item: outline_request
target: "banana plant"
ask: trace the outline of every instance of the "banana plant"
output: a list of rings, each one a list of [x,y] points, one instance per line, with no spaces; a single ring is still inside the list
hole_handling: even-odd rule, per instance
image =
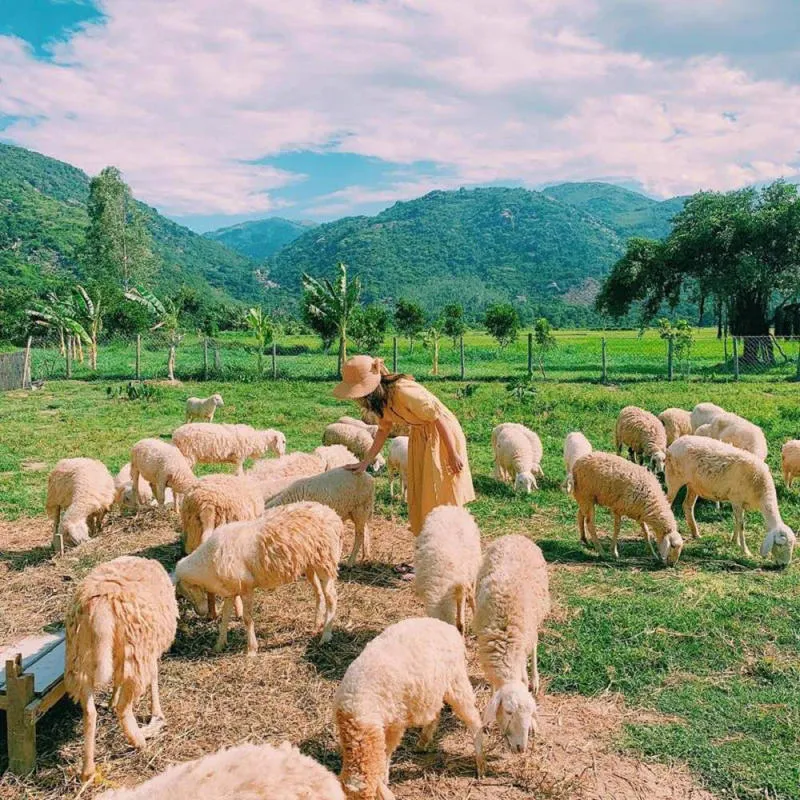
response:
[[[74,290],[74,306],[85,323],[85,331],[88,335],[90,352],[90,366],[92,370],[97,370],[98,336],[102,329],[102,317],[103,309],[101,292],[97,291],[96,298],[92,298],[90,294],[82,285],[78,284]]]
[[[90,337],[77,318],[77,311],[71,300],[62,300],[55,293],[51,292],[46,295],[45,300],[41,301],[33,308],[26,311],[32,325],[54,331],[59,335],[60,354],[66,358],[71,357],[74,352],[83,352],[79,350],[81,342],[90,343]]]
[[[168,377],[169,381],[175,381],[174,373],[177,349],[185,336],[181,329],[181,304],[167,298],[163,302],[154,294],[147,289],[134,288],[123,292],[126,299],[144,306],[156,320],[155,324],[151,326],[150,331],[161,330],[165,333],[169,349],[168,364]]]
[[[272,341],[275,332],[273,320],[265,313],[261,307],[252,307],[246,312],[245,321],[248,327],[254,334],[258,343],[258,373],[260,377],[263,373],[263,356],[266,345]]]

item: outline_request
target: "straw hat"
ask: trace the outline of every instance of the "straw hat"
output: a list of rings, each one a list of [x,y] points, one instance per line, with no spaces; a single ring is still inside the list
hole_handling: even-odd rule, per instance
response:
[[[381,380],[381,375],[386,371],[382,359],[365,355],[352,357],[342,367],[342,381],[333,389],[333,395],[340,399],[354,399],[364,397],[376,389]]]

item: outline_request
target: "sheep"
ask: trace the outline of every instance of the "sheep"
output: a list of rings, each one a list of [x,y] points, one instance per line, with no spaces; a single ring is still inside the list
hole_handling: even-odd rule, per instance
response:
[[[337,421],[338,424],[348,424],[368,431],[373,437],[377,434],[378,428],[378,424],[370,424],[362,420],[360,420],[350,416],[342,416]]]
[[[351,425],[339,423],[332,423],[325,428],[322,439],[323,445],[330,445],[341,444],[348,448],[358,459],[363,460],[373,445],[374,437],[367,431]],[[385,460],[379,452],[371,466],[372,471],[376,474],[382,470],[385,465]]]
[[[545,560],[539,547],[526,537],[513,534],[499,538],[488,547],[477,576],[474,628],[477,638],[478,657],[483,671],[493,691],[493,695],[482,716],[485,726],[497,721],[512,751],[522,752],[526,750],[530,731],[538,732],[537,706],[533,696],[538,694],[540,686],[538,667],[538,635],[540,624],[550,611],[549,584]],[[530,655],[530,683],[526,663]]]
[[[540,464],[543,452],[542,445],[538,435],[523,425],[516,423],[502,423],[493,429],[491,437],[495,463],[495,477],[505,482],[513,480],[515,490],[523,490],[528,494],[533,489],[538,489],[536,477],[544,477]]]
[[[593,449],[591,444],[582,432],[571,432],[566,436],[564,447],[564,458],[566,470],[566,479],[564,487],[568,494],[573,494],[573,481],[572,470],[577,459],[584,455],[591,453]]]
[[[408,727],[422,727],[419,744],[424,749],[432,745],[443,703],[450,705],[455,715],[464,722],[473,737],[478,774],[482,775],[485,768],[482,741],[482,723],[476,707],[474,692],[468,677],[465,647],[462,637],[452,625],[430,618],[413,618],[391,625],[369,643],[347,669],[334,698],[334,714],[342,760],[341,782],[348,800],[394,800],[395,795],[388,788],[391,757]]]
[[[667,438],[664,426],[654,414],[636,406],[626,406],[619,412],[615,432],[615,445],[618,456],[626,446],[630,458],[634,463],[645,464],[645,459],[654,473],[663,473],[665,455],[667,447]]]
[[[432,510],[426,517],[421,531],[415,541],[415,594],[425,604],[426,614],[455,626],[462,635],[466,632],[466,609],[467,603],[475,611],[474,586],[481,560],[480,533],[473,517],[466,509],[454,506],[440,506]]]
[[[191,397],[186,400],[185,413],[185,422],[192,422],[198,420],[212,423],[217,408],[224,406],[223,398],[218,392],[207,398],[203,398]]]
[[[654,556],[669,565],[674,565],[679,559],[683,545],[672,510],[656,477],[645,468],[616,455],[600,452],[594,452],[578,459],[573,468],[573,494],[579,506],[577,522],[582,544],[587,544],[586,528],[595,546],[602,555],[603,549],[596,532],[594,517],[595,503],[608,508],[614,516],[613,553],[616,558],[619,554],[617,544],[621,518],[624,516],[638,522]],[[658,556],[651,540],[654,534],[658,545]]]
[[[691,434],[693,431],[691,417],[691,413],[683,409],[671,407],[661,412],[658,417],[665,429],[667,446],[671,445],[679,436]]]
[[[114,479],[102,462],[88,458],[70,458],[59,460],[49,475],[46,503],[46,514],[53,524],[53,536],[52,545],[55,551],[63,552],[64,545],[78,545],[100,531],[105,516],[115,501]]]
[[[789,440],[783,446],[781,452],[783,478],[788,489],[791,488],[794,477],[800,474],[800,440]]]
[[[372,518],[374,506],[375,487],[373,478],[366,474],[357,474],[343,468],[338,468],[317,475],[297,480],[266,503],[267,509],[303,501],[313,501],[330,507],[345,521],[352,520],[355,528],[354,546],[348,561],[350,568],[354,565],[358,552],[362,549],[365,560],[370,554],[370,535],[368,525]]]
[[[276,800],[346,800],[337,776],[308,756],[304,755],[287,741],[277,747],[267,744],[245,744],[221,750],[191,761],[172,765],[162,773],[136,787],[110,790],[99,796],[101,800],[195,800],[199,798],[237,798],[253,800],[260,798]]]
[[[321,631],[321,642],[328,642],[332,637],[332,626],[337,604],[336,580],[340,555],[343,524],[336,512],[320,503],[304,502],[272,509],[256,520],[227,524],[216,529],[198,548],[178,562],[174,576],[178,589],[188,596],[198,614],[207,616],[207,593],[225,598],[215,650],[220,651],[226,646],[228,625],[233,607],[233,598],[238,595],[242,601],[242,617],[247,633],[247,655],[255,656],[258,647],[252,615],[253,591],[257,588],[271,589],[292,582],[304,574],[315,591],[317,602],[315,624]]]
[[[236,474],[242,475],[244,460],[262,456],[269,451],[282,456],[286,449],[286,440],[283,433],[273,429],[257,430],[247,425],[237,424],[189,423],[176,428],[172,435],[172,441],[184,455],[192,468],[197,463],[230,463],[235,465]]]
[[[172,489],[176,510],[179,510],[181,496],[189,490],[196,480],[189,464],[178,448],[159,439],[150,438],[141,440],[134,445],[131,451],[131,478],[133,488],[134,509],[142,503],[138,491],[140,476],[149,483],[160,508],[164,507],[167,487]]]
[[[705,402],[695,405],[690,416],[692,433],[695,433],[700,426],[708,424],[718,415],[728,413],[725,409],[719,406],[709,402]]]
[[[768,448],[766,438],[760,427],[742,417],[726,412],[716,415],[707,425],[699,426],[695,434],[709,437],[726,443],[751,453],[764,462],[768,454]]]
[[[306,477],[324,472],[326,467],[326,462],[323,457],[315,453],[293,452],[281,456],[277,458],[257,460],[247,471],[246,475],[260,481],[282,478],[297,478]]]
[[[780,514],[774,482],[767,465],[756,456],[732,445],[712,439],[694,436],[685,436],[673,443],[668,450],[665,476],[669,503],[674,500],[681,486],[686,485],[687,490],[683,505],[686,521],[693,537],[698,537],[699,533],[694,514],[694,507],[698,497],[729,502],[733,505],[735,523],[732,541],[737,542],[744,555],[750,555],[744,536],[744,509],[759,509],[768,529],[760,550],[762,557],[766,558],[771,552],[776,562],[783,565],[790,563],[796,538],[794,533],[783,521]]]
[[[135,509],[133,484],[130,477],[131,473],[131,465],[128,461],[120,470],[115,479],[115,504],[122,509]],[[138,488],[140,500],[143,505],[153,506],[158,504],[149,485],[140,475]],[[171,488],[165,488],[165,506],[174,505],[174,496]]]
[[[325,471],[335,469],[350,464],[358,463],[358,459],[343,445],[331,445],[329,446],[321,446],[314,449],[313,454],[323,461]]]
[[[400,436],[410,436],[410,428],[408,424],[402,423],[393,423],[388,434],[388,438],[394,438]],[[368,425],[377,427],[381,422],[381,418],[370,410],[362,409],[362,422]]]
[[[387,474],[390,479],[390,495],[393,500],[394,496],[395,478],[398,477],[400,485],[400,494],[402,499],[407,499],[407,478],[409,437],[405,436],[398,436],[391,441],[387,460]]]
[[[96,566],[78,584],[66,610],[66,653],[64,679],[66,692],[81,705],[83,714],[84,742],[82,776],[85,781],[95,773],[94,757],[97,718],[94,694],[105,685],[112,683],[115,710],[127,739],[133,747],[142,748],[146,739],[158,733],[165,721],[158,692],[158,660],[174,641],[178,614],[177,604],[169,576],[157,561],[133,556],[123,556]],[[144,729],[139,729],[133,709],[149,685],[151,692],[151,721]]]

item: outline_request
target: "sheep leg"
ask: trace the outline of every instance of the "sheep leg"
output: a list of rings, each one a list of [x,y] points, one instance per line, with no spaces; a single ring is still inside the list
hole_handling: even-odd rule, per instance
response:
[[[82,770],[81,777],[83,781],[87,781],[95,774],[95,763],[94,759],[96,734],[97,714],[93,694],[90,692],[83,702],[83,715],[84,749]]]
[[[485,758],[483,750],[482,733],[483,728],[482,721],[475,704],[475,695],[465,670],[456,676],[451,685],[450,690],[444,695],[444,702],[450,706],[454,713],[465,725],[472,735],[476,754],[476,764],[478,777],[482,777],[485,771]]]
[[[745,556],[751,556],[752,554],[747,545],[745,537],[745,527],[744,510],[741,505],[734,505],[735,528],[735,532],[738,532],[738,543],[741,550]]]
[[[244,474],[243,465],[243,461],[238,461],[236,464],[235,475],[240,476]]]
[[[390,764],[393,753],[399,745],[405,732],[404,726],[396,726],[389,726],[384,729],[385,750],[386,760],[386,767],[384,780],[385,784],[389,785]]]
[[[589,533],[589,537],[600,555],[604,555],[604,548],[597,535],[595,520],[595,511],[593,503],[585,514],[585,523]]]
[[[533,646],[531,651],[530,682],[529,689],[533,695],[538,695],[540,688],[540,677],[538,669],[538,629],[534,634]]]
[[[306,578],[312,586],[314,590],[316,598],[316,608],[314,628],[316,632],[321,630],[324,625],[326,604],[323,590],[319,578],[313,569],[309,569],[306,574]]]
[[[212,620],[216,620],[218,616],[216,608],[216,595],[209,592],[207,595],[207,619]]]
[[[246,630],[247,638],[247,656],[252,657],[257,655],[258,645],[252,613],[253,599],[252,593],[241,595],[242,609],[242,620]],[[230,603],[229,611],[233,609],[234,604],[232,598],[226,598],[226,603]]]
[[[142,729],[142,733],[145,739],[152,738],[158,734],[164,726],[165,722],[165,716],[161,707],[157,672],[150,686],[151,696],[151,715],[150,722]]]
[[[124,733],[127,739],[131,745],[139,749],[145,747],[145,738],[137,723],[133,710],[134,704],[137,698],[134,697],[131,681],[125,680],[121,686],[118,700],[116,708],[116,712]]]
[[[588,546],[588,542],[586,534],[585,519],[585,515],[582,509],[579,506],[577,517],[577,523],[580,536],[580,541],[583,546]]]
[[[696,503],[698,497],[697,493],[687,486],[687,490],[683,505],[685,519],[693,538],[699,538],[699,530],[696,521],[694,511]]]
[[[242,618],[244,613],[243,604],[242,598],[238,595],[234,597],[234,610],[238,618]]]
[[[613,537],[612,542],[612,546],[613,554],[615,558],[619,558],[618,543],[619,531],[620,533],[621,518],[619,514],[614,514]]]
[[[322,588],[326,603],[326,607],[325,620],[320,641],[324,644],[332,639],[332,626],[337,608],[337,594],[335,577],[326,575],[322,580]]]
[[[219,652],[223,650],[227,643],[227,632],[233,607],[232,598],[226,597],[223,603],[222,612],[219,625],[219,631],[217,640],[214,646],[214,651]]]
[[[423,727],[417,742],[416,749],[419,751],[426,751],[431,750],[434,743],[434,739],[440,720],[440,716],[438,713],[433,721]]]

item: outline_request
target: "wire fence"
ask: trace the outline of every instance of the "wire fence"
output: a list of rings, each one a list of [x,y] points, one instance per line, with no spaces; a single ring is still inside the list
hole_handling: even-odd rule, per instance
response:
[[[501,349],[487,334],[471,333],[456,340],[442,339],[437,347],[390,336],[372,354],[382,356],[390,369],[428,380],[494,381],[503,380],[612,383],[654,380],[699,381],[800,380],[800,337],[717,337],[714,331],[700,330],[688,351],[680,348],[676,340],[662,339],[653,331],[640,336],[629,332],[556,332],[555,345],[542,351],[531,335],[524,335],[517,341]],[[179,380],[252,381],[275,379],[317,381],[337,378],[337,347],[327,351],[311,336],[286,336],[266,347],[260,358],[256,342],[244,334],[227,333],[215,338],[187,334],[175,348],[174,377]],[[165,335],[155,333],[139,336],[110,338],[98,344],[95,370],[89,347],[69,348],[52,339],[34,339],[30,355],[30,375],[35,381],[70,378],[118,381],[167,379],[170,341]]]

